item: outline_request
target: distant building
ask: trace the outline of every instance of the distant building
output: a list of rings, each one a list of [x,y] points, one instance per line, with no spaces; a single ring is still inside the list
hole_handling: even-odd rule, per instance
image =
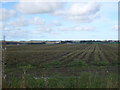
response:
[[[60,44],[62,42],[58,41],[47,41],[44,43],[49,44]]]

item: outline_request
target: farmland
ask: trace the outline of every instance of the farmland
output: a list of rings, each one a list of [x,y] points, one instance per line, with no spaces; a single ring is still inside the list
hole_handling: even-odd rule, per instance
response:
[[[7,45],[7,49],[5,59],[7,63],[6,66],[6,70],[8,82],[10,87],[20,87],[20,85],[19,84],[23,75],[23,72],[25,69],[26,73],[26,79],[28,86],[29,87],[34,88],[32,87],[37,87],[42,88],[40,87],[46,88],[44,87],[52,88],[56,88],[54,87],[61,88],[77,88],[75,87],[82,88],[92,88],[96,87],[101,88],[105,87],[108,88],[117,88],[118,86],[118,67],[120,63],[118,60],[118,44],[46,44],[42,45]],[[47,86],[45,83],[44,78],[47,78]]]

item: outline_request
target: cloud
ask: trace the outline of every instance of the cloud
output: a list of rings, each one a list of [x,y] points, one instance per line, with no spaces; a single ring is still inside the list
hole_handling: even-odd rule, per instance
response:
[[[14,21],[12,20],[8,22],[8,25],[15,27],[21,27],[28,26],[32,24],[33,25],[41,25],[45,24],[45,21],[39,17],[30,18],[20,17],[15,20]]]
[[[84,30],[82,31],[88,31],[95,30],[95,27],[89,26],[78,26],[73,28],[78,31]]]
[[[38,0],[31,0],[31,2],[24,2],[24,0],[20,0],[20,2],[16,5],[16,9],[22,13],[29,14],[40,14],[47,13],[51,13],[60,8],[63,6],[63,2],[38,2]]]
[[[40,25],[46,24],[45,23],[45,21],[39,17],[33,17],[35,18],[31,19],[31,24]]]
[[[76,26],[70,27],[62,26],[64,27],[60,27],[59,30],[66,31],[88,31],[95,30],[95,27],[89,26]]]
[[[51,32],[53,29],[53,28],[48,26],[42,26],[40,27],[36,27],[38,28],[31,33],[36,34]]]
[[[31,33],[35,34],[48,33],[50,34],[51,32],[51,34],[57,31],[55,28],[57,26],[61,27],[60,26],[62,25],[60,21],[56,20],[52,21],[50,23],[41,25],[42,26],[36,26],[36,29],[32,31],[34,32]]]
[[[60,21],[56,20],[54,22],[53,20],[50,24],[50,26],[61,26],[62,25]]]
[[[55,33],[59,30],[55,29],[56,26],[62,27],[60,26],[62,25],[60,21],[56,20],[52,21],[50,23],[41,25],[42,26],[38,26],[37,25],[36,30],[33,31],[33,34],[48,33],[52,33],[50,34]]]
[[[120,29],[120,26],[116,25],[115,25],[111,28],[114,30],[118,30],[119,27]]]
[[[100,14],[99,13],[101,5],[99,3],[95,2],[91,2],[89,3],[85,4],[87,3],[75,3],[70,6],[70,7],[63,10],[58,10],[54,12],[54,15],[58,16],[56,15],[61,16],[70,20],[72,20],[78,22],[90,22],[94,20],[99,17],[100,17]]]
[[[6,26],[6,24],[2,22],[0,22],[0,31],[9,30],[10,30],[10,28]]]
[[[17,2],[19,0],[0,0],[2,3],[9,2]]]
[[[4,31],[3,33],[6,37],[6,39],[15,40],[16,39],[20,40],[29,38],[30,36],[31,38],[31,35],[29,31],[30,30],[15,30],[11,31]]]
[[[64,31],[74,31],[72,32],[79,31],[92,31],[96,29],[95,27],[89,26],[76,26],[70,27],[66,26],[62,26],[55,28],[54,27],[45,25],[46,26],[43,26],[39,27],[41,26],[36,27],[36,29],[31,32],[34,34],[39,34],[37,35],[45,33],[44,34],[50,33],[48,34],[57,34]]]
[[[24,17],[21,17],[17,18],[17,19],[13,21],[14,20],[9,21],[8,24],[9,25],[16,27],[20,26],[18,27],[24,26],[28,26],[29,24],[29,20]]]
[[[4,26],[3,22],[0,22],[0,31],[3,30]]]
[[[4,8],[0,8],[0,20],[5,20],[10,18],[16,16],[16,12],[13,10],[8,10]]]

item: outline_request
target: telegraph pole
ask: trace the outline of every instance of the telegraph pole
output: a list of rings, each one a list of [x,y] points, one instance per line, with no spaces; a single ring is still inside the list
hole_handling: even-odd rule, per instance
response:
[[[7,37],[3,36],[2,49],[2,88],[8,88],[8,85],[6,79],[6,74],[5,70],[6,64],[6,43],[5,38]]]
[[[5,40],[5,36],[3,36],[2,51],[2,74],[4,75],[2,75],[4,79],[6,78],[5,71],[5,63],[6,65],[5,60],[6,49],[6,45],[4,44],[6,44]]]

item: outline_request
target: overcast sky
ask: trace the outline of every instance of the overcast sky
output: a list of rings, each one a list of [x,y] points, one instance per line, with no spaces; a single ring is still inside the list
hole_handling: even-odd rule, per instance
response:
[[[12,2],[1,2],[2,7],[0,7],[0,33],[3,33],[0,35],[0,39],[2,39],[2,36],[5,35],[7,40],[111,40],[117,40],[118,38],[118,2],[98,2],[91,0],[87,0],[90,2],[82,2],[82,0],[78,2],[54,2],[43,2],[38,2],[38,0],[31,0],[31,2],[22,2],[26,0],[18,0],[20,1]]]

